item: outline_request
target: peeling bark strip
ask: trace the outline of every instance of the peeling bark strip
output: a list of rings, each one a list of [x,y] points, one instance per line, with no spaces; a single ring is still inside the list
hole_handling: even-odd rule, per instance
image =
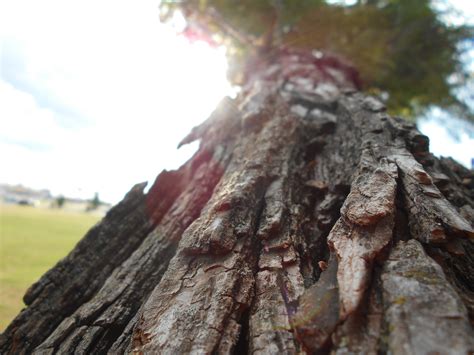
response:
[[[328,243],[336,253],[339,261],[337,275],[341,301],[341,319],[345,318],[356,310],[362,302],[365,292],[370,287],[370,279],[374,260],[388,244],[392,238],[394,223],[395,207],[396,179],[397,175],[396,166],[383,160],[375,166],[373,161],[363,153],[362,158],[363,164],[360,168],[360,173],[355,179],[350,192],[341,210],[341,217],[332,230],[328,238]]]
[[[0,354],[105,353],[219,353],[292,354],[305,353],[424,354],[473,352],[474,294],[474,173],[447,159],[437,159],[428,152],[428,140],[412,124],[386,114],[382,102],[355,92],[354,70],[336,58],[283,48],[266,67],[257,67],[236,99],[225,98],[207,121],[194,129],[180,144],[201,140],[199,152],[179,170],[161,173],[148,193],[143,194],[144,184],[137,185],[100,223],[91,229],[73,251],[30,288],[24,297],[27,306],[0,336]]]
[[[315,352],[321,349],[328,348],[331,336],[340,322],[339,311],[339,292],[337,282],[337,262],[336,258],[333,254],[328,263],[327,269],[322,272],[320,279],[316,283],[306,290],[299,300],[297,313],[290,316],[292,328],[296,330],[297,338],[302,344],[304,349],[310,352]]]
[[[409,155],[394,155],[397,164],[402,172],[402,180],[406,198],[407,207],[412,210],[410,223],[412,228],[412,233],[416,236],[419,241],[427,243],[449,243],[450,236],[474,238],[474,231],[469,222],[447,201],[439,190],[433,183],[432,179],[419,163],[414,160],[414,158]]]

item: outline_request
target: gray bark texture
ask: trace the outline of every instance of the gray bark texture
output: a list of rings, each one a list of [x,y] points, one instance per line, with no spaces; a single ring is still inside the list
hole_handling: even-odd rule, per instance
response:
[[[428,139],[406,120],[389,116],[380,100],[358,92],[357,72],[336,57],[294,50],[281,50],[268,61],[255,62],[237,99],[225,98],[209,119],[192,131],[180,144],[201,140],[199,151],[178,170],[161,172],[150,190],[144,194],[145,183],[136,185],[77,245],[74,250],[31,287],[24,297],[26,306],[0,337],[1,354],[106,354],[134,353],[153,354],[246,354],[304,354],[471,354],[474,350],[474,231],[474,174],[451,159],[437,158],[428,152]]]

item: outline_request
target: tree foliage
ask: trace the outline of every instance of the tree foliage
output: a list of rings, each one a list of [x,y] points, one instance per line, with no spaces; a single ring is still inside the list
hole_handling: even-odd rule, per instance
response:
[[[95,210],[101,205],[101,201],[100,200],[99,195],[97,192],[93,195],[95,196],[89,201],[87,208],[86,206],[86,211],[90,211]]]
[[[200,38],[227,45],[229,56],[229,79],[238,84],[242,82],[241,74],[249,59],[256,55],[271,58],[273,49],[282,46],[312,49],[319,49],[339,55],[352,63],[359,71],[365,90],[386,99],[389,109],[394,113],[410,117],[420,114],[427,108],[434,105],[453,111],[458,115],[469,118],[473,117],[467,105],[455,95],[456,88],[464,84],[469,76],[461,62],[461,55],[473,33],[471,27],[448,25],[442,18],[442,14],[436,10],[430,0],[359,0],[355,5],[347,6],[330,4],[322,0],[186,0],[179,2],[163,2],[161,7],[164,20],[170,17],[174,10],[180,9],[188,21],[188,33],[192,32]]]
[[[60,208],[62,208],[64,205],[66,201],[65,197],[61,195],[57,197],[55,202],[57,207]]]

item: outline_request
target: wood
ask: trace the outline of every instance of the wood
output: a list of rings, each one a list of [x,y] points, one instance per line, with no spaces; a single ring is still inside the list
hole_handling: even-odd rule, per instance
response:
[[[199,152],[179,170],[161,173],[147,194],[143,192],[144,184],[138,185],[96,226],[92,228],[72,252],[32,286],[25,296],[26,307],[0,337],[1,354],[104,353],[247,353],[264,354],[329,353],[456,354],[474,352],[472,324],[474,320],[474,173],[451,160],[434,158],[428,151],[428,141],[412,124],[387,114],[381,101],[357,92],[358,82],[354,69],[335,57],[282,48],[269,62],[257,64],[236,99],[225,98],[207,121],[194,129],[180,144],[201,140]]]

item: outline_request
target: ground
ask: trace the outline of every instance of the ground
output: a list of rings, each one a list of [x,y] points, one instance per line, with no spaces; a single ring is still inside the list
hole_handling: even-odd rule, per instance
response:
[[[91,226],[99,220],[101,216],[90,214],[50,209],[11,205],[0,205],[0,333],[4,329],[24,305],[22,299],[26,289],[59,260],[67,254]]]

